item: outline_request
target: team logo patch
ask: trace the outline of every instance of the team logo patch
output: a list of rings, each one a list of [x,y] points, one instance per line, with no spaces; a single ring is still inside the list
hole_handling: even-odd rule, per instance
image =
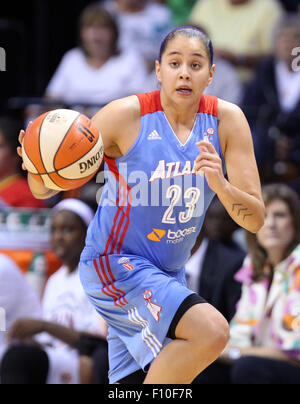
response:
[[[123,258],[119,259],[118,264],[122,265],[124,268],[130,271],[134,269],[134,266],[130,264],[130,259],[126,257],[121,257]]]
[[[213,128],[208,128],[207,131],[207,135],[210,136],[214,135],[215,133],[215,129]]]
[[[122,265],[131,261],[130,260],[128,257],[123,257],[118,260],[118,264],[121,264]]]
[[[164,230],[157,229],[153,229],[153,232],[147,236],[148,239],[152,241],[159,242],[162,240],[166,233],[166,231]]]
[[[134,269],[134,266],[129,263],[125,263],[124,265],[123,263],[123,267],[128,270],[130,271]]]
[[[143,297],[144,299],[147,303],[147,307],[156,321],[159,322],[160,318],[160,314],[162,310],[162,307],[150,301],[152,300],[153,294],[151,290],[147,290],[143,293]]]

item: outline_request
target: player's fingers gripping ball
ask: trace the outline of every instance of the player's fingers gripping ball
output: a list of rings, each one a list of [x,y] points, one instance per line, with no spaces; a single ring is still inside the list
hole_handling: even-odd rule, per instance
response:
[[[89,118],[75,111],[61,109],[48,112],[42,115],[29,125],[26,131],[22,144],[22,155],[24,164],[29,173],[39,182],[48,188],[54,190],[62,191],[74,189],[79,187],[91,180],[98,170],[102,162],[104,151],[102,139],[98,130],[93,124]]]

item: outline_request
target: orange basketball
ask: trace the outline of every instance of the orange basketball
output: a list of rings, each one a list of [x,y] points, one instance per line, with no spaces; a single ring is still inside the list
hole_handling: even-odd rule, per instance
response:
[[[60,109],[45,113],[39,117],[31,124],[27,127],[22,146],[22,150],[23,160],[26,168],[38,182],[42,183],[49,189],[61,191],[69,190],[77,188],[85,184],[95,175],[101,164],[103,157],[104,150],[101,135],[89,118],[73,110],[68,110]]]

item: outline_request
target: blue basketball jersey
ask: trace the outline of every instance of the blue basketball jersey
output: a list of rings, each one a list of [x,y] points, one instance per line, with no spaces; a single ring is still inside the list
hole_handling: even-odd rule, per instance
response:
[[[206,95],[202,96],[195,124],[185,144],[180,142],[168,121],[161,104],[160,91],[156,92],[138,95],[141,106],[141,128],[136,142],[126,154],[118,159],[105,158],[105,183],[97,212],[89,228],[85,248],[82,254],[82,260],[94,259],[99,256],[107,256],[113,254],[129,254],[147,258],[152,263],[163,270],[172,272],[181,270],[188,259],[202,226],[206,211],[215,194],[209,187],[204,176],[197,175],[194,168],[195,160],[200,153],[196,143],[208,138],[222,159],[225,174],[225,165],[219,140],[217,115],[218,101],[216,97]],[[123,265],[130,265],[126,260]]]

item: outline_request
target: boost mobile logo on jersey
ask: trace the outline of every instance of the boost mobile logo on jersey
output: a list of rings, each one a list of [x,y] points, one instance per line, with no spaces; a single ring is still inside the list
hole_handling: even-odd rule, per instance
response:
[[[148,239],[155,242],[160,242],[162,240],[166,233],[166,231],[158,229],[153,229],[153,232],[147,236]]]
[[[184,241],[185,237],[192,234],[196,232],[196,227],[191,227],[182,230],[172,231],[169,228],[168,232],[164,230],[155,229],[154,228],[152,233],[147,236],[148,239],[155,242],[161,242],[165,235],[167,234],[167,238],[166,243],[169,244],[176,244],[181,242]]]

